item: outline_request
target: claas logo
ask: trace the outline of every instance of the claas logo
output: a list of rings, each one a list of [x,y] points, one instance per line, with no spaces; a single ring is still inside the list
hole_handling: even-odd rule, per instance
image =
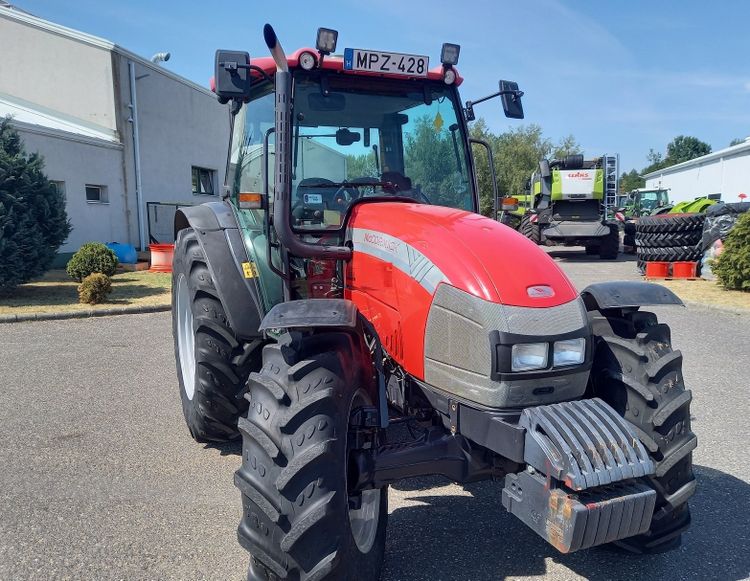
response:
[[[568,179],[572,179],[589,180],[592,179],[591,172],[577,171],[576,172],[572,172],[567,175]]]

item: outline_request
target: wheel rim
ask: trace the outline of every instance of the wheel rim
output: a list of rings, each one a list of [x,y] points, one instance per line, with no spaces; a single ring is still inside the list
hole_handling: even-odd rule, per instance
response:
[[[355,509],[350,506],[348,512],[350,526],[353,538],[359,551],[363,553],[368,553],[374,544],[378,529],[380,514],[380,488],[362,491],[360,508]],[[371,405],[371,400],[364,391],[359,390],[353,399],[349,413],[350,418],[352,410],[362,406]]]
[[[177,337],[179,360],[184,390],[189,400],[193,399],[195,388],[195,370],[196,366],[195,359],[193,321],[189,289],[185,275],[181,273],[178,278],[176,291],[177,299]]]

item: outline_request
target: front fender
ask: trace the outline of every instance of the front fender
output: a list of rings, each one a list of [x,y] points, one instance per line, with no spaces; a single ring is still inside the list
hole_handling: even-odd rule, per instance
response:
[[[658,305],[675,305],[684,306],[683,302],[670,290],[658,284],[636,281],[613,281],[592,284],[588,286],[581,292],[581,296],[588,311],[618,308],[629,308]]]

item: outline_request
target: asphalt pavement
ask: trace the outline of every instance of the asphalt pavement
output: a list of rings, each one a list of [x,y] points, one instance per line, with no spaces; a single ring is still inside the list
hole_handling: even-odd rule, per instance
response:
[[[244,579],[248,555],[237,544],[235,532],[240,513],[239,493],[231,482],[239,461],[240,446],[209,447],[192,442],[183,423],[175,375],[169,312],[75,320],[7,324],[0,327],[0,368],[2,372],[0,416],[0,580],[51,579]],[[693,306],[656,309],[661,319],[672,326],[674,346],[684,352],[686,381],[693,394],[693,428],[700,440],[694,458],[699,490],[692,501],[693,525],[679,550],[659,556],[631,556],[604,547],[563,556],[501,507],[499,482],[459,486],[437,478],[414,479],[392,487],[384,581],[406,580],[593,579],[705,579],[733,581],[750,577],[750,391],[746,374],[750,337],[750,315]],[[632,261],[602,262],[569,250],[550,252],[579,288],[596,280],[637,279]]]

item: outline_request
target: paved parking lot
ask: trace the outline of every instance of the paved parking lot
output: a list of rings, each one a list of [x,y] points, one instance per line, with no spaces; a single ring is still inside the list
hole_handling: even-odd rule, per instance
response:
[[[239,462],[239,446],[207,447],[193,443],[184,427],[176,385],[169,313],[0,325],[0,362],[3,400],[0,409],[0,579],[243,579],[248,555],[236,543],[235,530],[240,514],[239,494],[232,484],[232,474]],[[485,580],[534,578],[565,579],[711,579],[733,581],[750,577],[750,461],[748,457],[750,398],[746,371],[750,344],[750,315],[697,307],[660,309],[659,316],[673,327],[673,343],[685,354],[685,378],[694,394],[694,429],[700,440],[694,459],[700,488],[692,501],[694,524],[680,551],[648,558],[625,555],[603,548],[562,556],[500,507],[500,484],[489,483],[460,487],[435,478],[413,480],[391,488],[389,532],[384,580]],[[580,288],[593,281],[636,277],[633,262],[593,262],[579,253],[564,250],[551,252]]]

